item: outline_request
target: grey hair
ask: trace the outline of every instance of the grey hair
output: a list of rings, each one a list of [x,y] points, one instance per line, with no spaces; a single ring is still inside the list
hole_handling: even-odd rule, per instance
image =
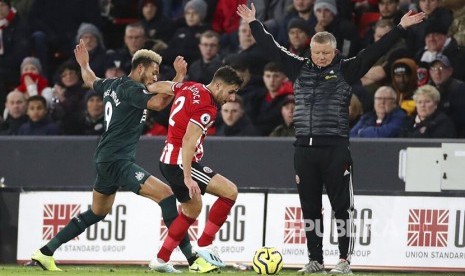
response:
[[[330,44],[332,48],[336,49],[337,45],[337,43],[336,39],[333,34],[332,34],[328,32],[325,31],[321,32],[317,32],[312,38],[310,43],[310,47],[316,43],[321,44]]]
[[[128,24],[125,29],[125,36],[129,30],[133,29],[137,29],[142,30],[142,31],[144,34],[145,37],[146,35],[145,29],[144,27],[141,23],[137,22],[136,23]]]
[[[380,91],[386,91],[390,92],[391,96],[393,97],[396,102],[397,100],[397,94],[395,90],[390,86],[382,86],[380,87],[376,90],[375,95],[376,97],[376,94]]]
[[[162,61],[162,57],[154,51],[145,49],[141,49],[137,51],[134,53],[132,60],[133,65],[135,61],[138,60],[150,60],[160,65]]]
[[[418,96],[419,95],[423,95],[429,98],[435,102],[436,104],[440,102],[440,93],[437,89],[436,87],[427,84],[420,87],[416,90],[413,96],[414,101],[417,102]]]

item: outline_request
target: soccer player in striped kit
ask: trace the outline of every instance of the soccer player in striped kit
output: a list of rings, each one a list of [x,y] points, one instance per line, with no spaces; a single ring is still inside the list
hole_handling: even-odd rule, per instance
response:
[[[212,80],[208,85],[192,82],[181,83],[161,82],[155,84],[155,91],[165,91],[170,88],[175,94],[170,114],[167,140],[160,159],[160,170],[169,183],[176,197],[182,206],[182,211],[170,227],[168,235],[161,249],[151,263],[153,267],[167,265],[172,252],[186,234],[191,224],[195,222],[202,209],[202,201],[201,197],[205,192],[219,197],[211,208],[205,228],[198,242],[199,249],[195,251],[206,260],[214,265],[209,266],[193,264],[188,268],[192,272],[198,272],[202,273],[217,270],[225,265],[214,250],[209,250],[215,235],[226,220],[227,216],[235,202],[238,193],[236,185],[226,178],[206,166],[199,163],[203,155],[203,143],[208,129],[213,123],[217,115],[217,104],[221,105],[229,101],[233,101],[242,81],[234,69],[229,66],[223,66],[216,71]]]

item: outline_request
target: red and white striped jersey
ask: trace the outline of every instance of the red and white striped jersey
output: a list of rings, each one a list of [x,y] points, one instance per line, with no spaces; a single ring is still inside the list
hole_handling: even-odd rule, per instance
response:
[[[165,146],[161,155],[160,161],[167,164],[182,164],[182,141],[186,131],[189,121],[202,128],[203,134],[197,142],[196,151],[192,161],[199,162],[203,155],[203,148],[202,144],[205,138],[208,128],[212,125],[216,118],[217,112],[217,107],[216,102],[211,93],[203,84],[192,82],[186,82],[184,83],[175,83],[172,88],[175,95],[170,113],[167,139],[165,142]]]

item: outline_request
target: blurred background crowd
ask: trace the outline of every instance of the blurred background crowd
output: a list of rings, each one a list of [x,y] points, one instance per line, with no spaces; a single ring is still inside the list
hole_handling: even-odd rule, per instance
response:
[[[294,136],[293,119],[294,106],[293,83],[288,80],[280,65],[273,62],[259,50],[248,25],[242,22],[236,12],[237,5],[252,2],[245,0],[0,0],[0,130],[0,135],[99,135],[103,133],[104,108],[102,98],[90,88],[83,86],[79,67],[74,59],[73,50],[79,39],[83,39],[90,54],[91,67],[99,77],[119,77],[130,73],[132,56],[138,49],[152,49],[163,57],[158,80],[171,80],[175,75],[172,64],[177,55],[183,55],[189,64],[186,80],[208,84],[217,68],[225,64],[232,65],[245,80],[235,101],[219,107],[220,115],[209,135],[228,136]],[[295,55],[309,57],[309,41],[316,32],[327,31],[336,35],[338,52],[349,59],[395,27],[403,15],[409,10],[426,12],[426,21],[409,29],[406,36],[381,58],[353,88],[353,94],[349,112],[353,137],[465,138],[465,6],[461,0],[254,0],[258,18],[279,44]],[[170,106],[160,112],[149,112],[144,135],[166,135]]]

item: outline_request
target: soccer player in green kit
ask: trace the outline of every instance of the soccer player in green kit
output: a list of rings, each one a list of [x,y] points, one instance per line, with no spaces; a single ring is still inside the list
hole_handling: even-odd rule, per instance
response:
[[[92,204],[91,208],[75,217],[53,238],[44,246],[33,253],[31,259],[37,262],[44,270],[55,271],[60,271],[53,258],[53,254],[58,247],[81,234],[85,229],[103,219],[110,211],[114,202],[116,192],[120,187],[153,200],[160,205],[165,223],[168,227],[178,215],[176,204],[176,200],[170,187],[134,163],[136,146],[141,134],[148,109],[159,111],[166,107],[173,98],[173,94],[159,93],[150,88],[156,82],[162,57],[152,51],[143,49],[136,52],[132,60],[132,68],[130,74],[119,78],[105,79],[98,78],[90,67],[89,62],[89,55],[82,39],[74,51],[76,59],[80,66],[83,79],[86,85],[93,88],[97,93],[103,95],[105,110],[105,131],[96,150],[94,158],[97,174],[94,186]],[[186,234],[180,248],[190,264],[200,261],[193,250]],[[178,56],[173,64],[176,71],[175,81],[182,81],[186,73],[187,65],[183,57]],[[169,263],[163,267],[154,268],[159,272],[176,273],[182,273]]]

